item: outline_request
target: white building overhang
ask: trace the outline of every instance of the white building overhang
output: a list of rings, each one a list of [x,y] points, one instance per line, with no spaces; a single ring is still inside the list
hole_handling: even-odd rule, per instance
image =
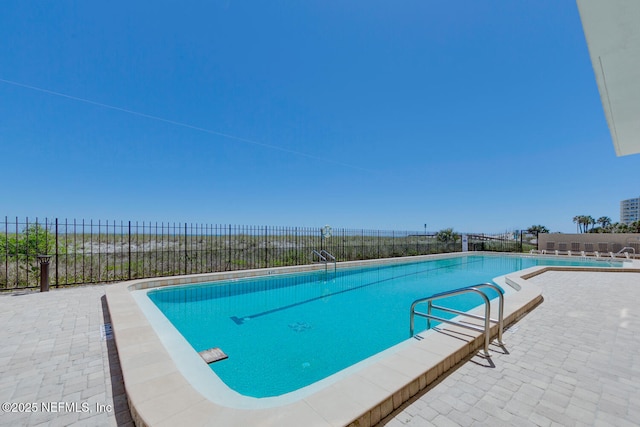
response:
[[[581,20],[603,107],[610,131],[616,154],[620,156],[640,153],[640,0],[577,0]]]

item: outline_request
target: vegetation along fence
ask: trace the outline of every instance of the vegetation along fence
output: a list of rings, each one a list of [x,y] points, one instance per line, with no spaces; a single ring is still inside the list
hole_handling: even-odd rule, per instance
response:
[[[462,251],[461,236],[449,230],[437,233],[297,227],[244,226],[236,225],[210,225],[178,223],[96,221],[47,219],[22,221],[5,218],[4,224],[0,223],[0,290],[39,287],[40,269],[37,255],[51,254],[49,278],[52,286],[110,282],[142,278],[307,264],[318,261],[312,252],[325,250],[334,255],[338,261],[345,261]],[[481,234],[469,234],[469,250],[523,251],[522,240],[509,235],[493,236]]]

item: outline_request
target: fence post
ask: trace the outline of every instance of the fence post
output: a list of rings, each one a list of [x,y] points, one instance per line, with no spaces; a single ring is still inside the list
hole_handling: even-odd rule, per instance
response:
[[[392,229],[392,246],[391,257],[394,257],[395,255],[395,233]]]
[[[55,218],[55,244],[56,242],[55,251],[55,268],[56,266],[55,278],[56,288],[60,287],[59,286],[59,267],[59,248],[58,250],[59,244],[59,229],[58,218]],[[47,261],[47,281],[48,279],[48,263]]]
[[[184,228],[184,253],[185,257],[184,266],[184,274],[188,274],[187,271],[187,258],[188,254],[187,243],[187,224],[185,221]]]
[[[131,280],[131,268],[132,260],[131,254],[132,256],[131,249],[131,221],[128,221],[128,280]]]
[[[5,232],[5,243],[4,247],[6,248],[5,253],[5,258],[4,262],[5,266],[5,270],[6,282],[5,287],[8,288],[9,286],[9,276],[8,272],[9,270],[8,257],[9,253],[8,240],[8,216],[5,216],[5,228],[4,226]]]
[[[268,268],[268,245],[267,236],[268,230],[266,225],[264,228],[264,238],[265,256],[265,268]]]
[[[523,230],[520,230],[520,252],[523,252]]]
[[[49,292],[49,267],[50,263],[51,255],[37,255],[37,258],[40,264],[40,292]]]

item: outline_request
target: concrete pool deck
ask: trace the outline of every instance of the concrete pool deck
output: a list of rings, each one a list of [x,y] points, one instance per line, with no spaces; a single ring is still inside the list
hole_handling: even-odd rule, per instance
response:
[[[451,374],[427,387],[427,393],[414,389],[423,385],[410,380],[412,365],[404,356],[387,366],[408,378],[415,395],[407,404],[391,401],[396,410],[381,422],[391,425],[414,425],[523,424],[538,425],[594,423],[619,425],[639,419],[640,395],[638,354],[640,350],[638,312],[630,303],[640,297],[640,275],[636,273],[570,272],[550,271],[526,280],[543,291],[545,301],[505,333],[507,354],[500,354],[501,348],[493,348],[492,366],[477,356],[458,366]],[[0,413],[0,425],[131,425],[118,358],[128,361],[138,372],[126,381],[134,396],[134,406],[150,413],[152,425],[190,424],[199,420],[202,425],[215,421],[220,425],[235,425],[232,412],[207,414],[211,404],[190,392],[171,366],[137,356],[159,348],[135,334],[143,330],[135,326],[130,336],[123,332],[121,340],[135,343],[127,350],[115,349],[114,342],[101,328],[113,315],[106,306],[104,295],[122,285],[97,285],[16,296],[5,294],[0,297],[0,341],[0,401],[18,404],[53,402],[76,403],[80,408],[69,406],[58,412],[49,411]],[[258,412],[243,419],[253,425],[293,425],[300,410],[306,415],[305,425],[344,425],[343,413],[364,400],[388,401],[375,386],[365,395],[353,394],[355,383],[341,389],[333,389],[300,406],[273,413]],[[372,368],[368,382],[383,389],[396,383],[379,368]],[[134,377],[144,370],[143,362],[164,370],[153,378]],[[168,382],[172,389],[172,395],[157,391],[160,382]],[[378,421],[370,414],[368,418],[356,418],[361,425]],[[460,354],[447,359],[449,366],[465,358]],[[604,313],[601,317],[589,316],[589,307]],[[170,414],[177,404],[187,404],[186,408]],[[602,287],[621,291],[602,294]],[[135,313],[125,311],[122,316],[136,317]],[[451,345],[442,341],[443,348]]]

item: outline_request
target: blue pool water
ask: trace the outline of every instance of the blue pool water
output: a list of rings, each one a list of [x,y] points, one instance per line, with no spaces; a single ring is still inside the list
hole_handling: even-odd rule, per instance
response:
[[[594,262],[507,256],[471,256],[389,265],[383,265],[334,271],[271,276],[153,290],[148,293],[149,297],[197,352],[218,346],[228,355],[228,359],[210,365],[214,372],[231,388],[241,394],[254,397],[276,396],[299,389],[331,375],[409,338],[409,307],[414,300],[439,292],[489,281],[498,276],[537,265],[594,265]],[[482,302],[478,295],[462,295],[441,304],[468,311]],[[416,332],[426,329],[426,320],[416,318]]]

